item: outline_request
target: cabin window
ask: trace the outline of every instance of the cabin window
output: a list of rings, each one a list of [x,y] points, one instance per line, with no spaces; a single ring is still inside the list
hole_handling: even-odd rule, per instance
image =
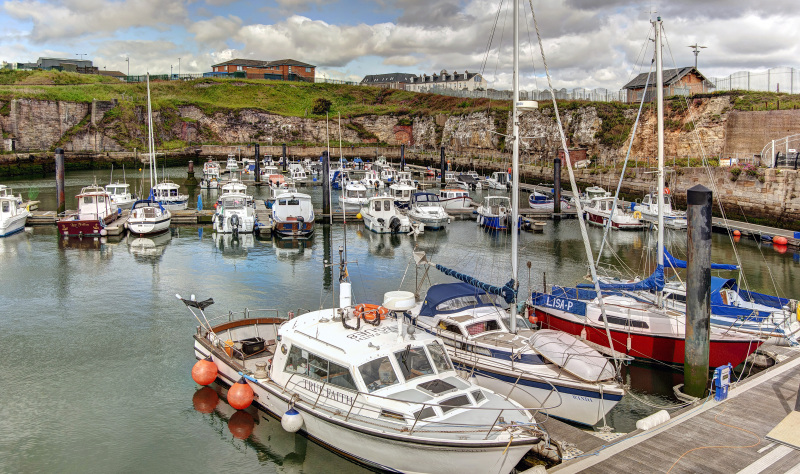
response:
[[[445,331],[451,332],[459,335],[463,335],[461,330],[460,327],[452,323],[445,321],[441,321],[438,325],[439,328]]]
[[[407,381],[420,376],[432,374],[434,373],[423,347],[413,347],[409,346],[405,349],[395,353],[395,357],[401,369],[402,374]]]
[[[440,303],[436,308],[439,311],[452,311],[460,309],[483,305],[491,305],[496,304],[492,296],[485,294],[481,294],[479,295],[472,295],[453,298]]]
[[[385,200],[384,203],[384,211],[391,211],[391,203],[389,200]]]
[[[498,322],[495,320],[491,320],[487,321],[484,321],[471,324],[466,326],[469,335],[476,335],[481,334],[485,332],[492,331],[500,329]]]
[[[288,201],[288,205],[299,205],[300,203],[301,202],[297,199],[291,199]]]
[[[93,203],[93,198],[90,196],[84,196],[83,200],[84,204],[89,204]]]
[[[414,413],[414,418],[417,420],[425,420],[436,416],[435,410],[431,407],[427,407]]]
[[[479,403],[487,398],[485,396],[481,390],[476,390],[470,393],[472,394],[472,395],[476,402],[477,403]]]
[[[364,382],[367,388],[370,393],[375,391],[398,383],[399,381],[388,357],[384,356],[359,366],[359,371]]]
[[[6,213],[10,212],[10,206],[8,201],[3,201],[2,206],[2,210],[5,214]]]
[[[352,374],[348,368],[332,362],[320,356],[293,345],[287,358],[287,363],[285,367],[285,372],[304,375],[312,379],[317,380],[351,390],[357,390]]]
[[[632,320],[624,317],[608,316],[607,319],[608,323],[613,324],[624,326],[628,326],[636,328],[646,329],[650,327],[648,325],[645,321]],[[603,316],[601,315],[597,321],[603,322]]]
[[[446,372],[444,371],[454,370],[442,346],[437,342],[428,345],[427,347],[434,365],[439,373]]]
[[[460,395],[444,401],[439,404],[444,414],[458,407],[467,406],[471,405],[469,398],[465,395]]]
[[[375,211],[379,211],[381,210],[381,206],[380,201],[377,201],[377,199],[374,203],[374,209]]]
[[[286,365],[284,371],[288,373],[293,373],[306,375],[308,371],[308,351],[302,349],[293,345],[288,355]]]

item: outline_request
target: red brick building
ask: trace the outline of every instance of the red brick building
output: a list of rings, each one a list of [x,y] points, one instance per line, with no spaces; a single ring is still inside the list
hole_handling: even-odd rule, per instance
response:
[[[226,73],[230,74],[238,72],[244,72],[248,78],[252,78],[280,80],[303,80],[309,82],[314,82],[316,66],[291,59],[285,59],[273,61],[268,61],[244,59],[234,59],[212,66],[212,73]]]
[[[698,70],[692,67],[685,67],[684,68],[663,70],[664,90],[665,97],[676,95],[689,95],[701,93],[706,93],[712,91],[714,87]],[[623,87],[627,94],[627,102],[637,102],[641,100],[643,94],[647,94],[646,101],[654,101],[656,96],[656,92],[654,87],[656,78],[655,73],[651,74],[648,81],[648,73],[641,73],[635,78]],[[645,91],[645,85],[647,85],[647,91]]]

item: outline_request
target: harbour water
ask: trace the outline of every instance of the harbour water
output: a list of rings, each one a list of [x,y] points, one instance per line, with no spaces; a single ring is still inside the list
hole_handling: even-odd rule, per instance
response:
[[[416,272],[411,253],[423,249],[430,260],[498,285],[510,279],[510,236],[485,233],[471,220],[458,220],[441,232],[428,232],[419,237],[378,235],[365,230],[360,222],[321,227],[310,241],[284,241],[246,236],[217,238],[208,227],[178,227],[156,238],[88,239],[61,239],[53,227],[40,227],[0,240],[0,284],[3,305],[0,311],[0,370],[5,384],[0,396],[0,471],[5,472],[187,472],[191,471],[354,472],[359,468],[301,437],[284,432],[277,421],[258,414],[254,434],[245,440],[233,437],[242,419],[227,422],[235,412],[222,401],[207,414],[208,400],[189,376],[193,363],[192,339],[197,323],[174,296],[195,294],[199,299],[215,298],[208,314],[219,315],[248,308],[276,308],[282,313],[332,306],[333,278],[323,262],[337,259],[337,248],[346,245],[355,302],[380,302],[384,292],[401,289],[413,292],[422,272]],[[574,285],[588,273],[577,220],[548,221],[543,234],[520,234],[520,279],[522,291],[551,284]],[[800,267],[799,255],[744,239],[736,245],[748,284],[752,290],[798,298],[800,285],[792,276]],[[601,262],[633,268],[642,275],[655,258],[648,232],[612,232]],[[682,375],[668,368],[633,365],[626,369],[625,380],[634,392],[652,404],[673,404],[672,386],[682,381]],[[627,395],[610,414],[607,422],[623,433],[632,430],[636,420],[656,410]],[[55,181],[51,178],[5,182],[26,196],[28,188],[36,188],[42,209],[55,209]],[[74,194],[91,181],[94,172],[78,172],[67,175],[67,207],[74,206]],[[713,261],[735,262],[733,248],[726,235],[713,235]],[[670,250],[678,257],[685,255],[685,233],[670,233]],[[590,228],[590,237],[596,252],[602,237],[601,229]],[[321,187],[307,188],[317,207],[321,207]],[[183,169],[166,170],[179,183],[186,176]],[[453,281],[431,269],[433,283]],[[203,194],[204,207],[209,208],[216,196]],[[129,174],[127,182],[139,187]],[[266,189],[255,192],[265,198]]]

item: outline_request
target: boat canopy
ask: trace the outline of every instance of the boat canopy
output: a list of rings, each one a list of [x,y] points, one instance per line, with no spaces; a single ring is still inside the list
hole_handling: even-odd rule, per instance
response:
[[[664,251],[665,266],[670,266],[674,268],[687,268],[687,261],[678,259],[671,255],[665,246]],[[716,270],[737,270],[740,268],[736,265],[726,264],[721,264],[711,263],[711,269]]]
[[[439,203],[439,198],[437,195],[430,193],[419,192],[412,195],[412,200],[419,203],[432,202]]]
[[[357,157],[353,159],[353,162],[356,163],[363,163],[363,160],[361,158]]]
[[[150,199],[144,200],[138,200],[133,204],[132,209],[142,208],[147,207],[159,207],[163,212],[164,210],[162,204],[158,201]]]
[[[469,308],[488,307],[497,307],[497,303],[494,298],[489,295],[482,289],[463,282],[432,285],[429,289],[420,311],[419,315],[431,317],[437,314],[462,311]],[[443,304],[453,300],[451,305]]]
[[[782,298],[775,296],[744,290],[738,287],[735,279],[726,279],[712,276],[710,285],[711,289],[711,296],[710,301],[712,305],[725,305],[721,295],[721,290],[726,289],[730,289],[737,293],[743,300],[753,303],[777,309],[781,309],[789,304],[790,300],[786,298]]]
[[[664,272],[664,268],[662,265],[658,265],[653,273],[645,279],[636,282],[628,283],[611,283],[599,282],[599,286],[601,290],[616,290],[639,291],[650,291],[648,290],[662,291],[665,283]],[[595,284],[578,284],[577,288],[595,288]]]

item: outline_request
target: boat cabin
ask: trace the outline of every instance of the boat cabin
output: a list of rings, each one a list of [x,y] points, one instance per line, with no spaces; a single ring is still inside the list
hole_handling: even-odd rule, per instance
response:
[[[440,200],[450,199],[465,198],[470,198],[468,191],[461,189],[442,189],[439,193]]]
[[[510,183],[510,181],[509,176],[507,172],[493,172],[492,175],[491,179],[492,179],[497,183],[501,185],[505,185],[509,183]]]
[[[394,202],[394,198],[390,196],[380,196],[371,198],[368,205],[369,209],[368,213],[377,219],[383,219],[387,222],[396,215]]]
[[[350,181],[345,188],[345,199],[367,199],[367,194],[366,187],[360,183],[356,181]]]
[[[495,214],[499,214],[511,209],[511,203],[509,198],[505,196],[487,196],[484,200],[484,207],[490,210],[491,213]]]
[[[655,193],[648,193],[642,200],[641,204],[650,208],[652,212],[657,213],[658,211],[658,195]],[[664,193],[664,201],[663,210],[665,214],[672,212],[671,199],[671,195]]]
[[[412,205],[427,206],[441,206],[439,196],[434,194],[430,193],[417,192],[412,195]]]
[[[78,220],[99,220],[104,218],[112,213],[111,206],[111,198],[104,188],[97,186],[82,187],[80,194],[76,196],[78,200]]]

